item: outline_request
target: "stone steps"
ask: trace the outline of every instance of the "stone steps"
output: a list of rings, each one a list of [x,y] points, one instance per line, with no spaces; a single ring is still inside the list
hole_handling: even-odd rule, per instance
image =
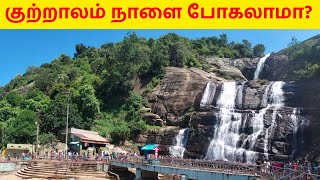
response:
[[[48,166],[40,167],[34,166],[30,166],[27,168],[32,168],[34,170],[44,170],[44,169],[48,170],[53,169],[57,169],[57,168],[61,169],[65,168],[66,169],[68,168],[72,170],[82,170],[87,171],[85,172],[91,171],[95,172],[96,171],[96,167],[80,167],[74,166],[66,167],[62,166],[58,167],[52,167]]]
[[[108,175],[102,171],[98,171],[94,165],[89,165],[83,164],[79,166],[79,164],[75,166],[71,165],[63,164],[36,164],[38,165],[29,166],[26,168],[19,170],[15,172],[15,175],[23,179],[37,178],[54,179],[58,179],[79,178],[86,178],[91,177],[100,178],[104,178],[108,177]]]
[[[23,169],[19,171],[22,173],[32,174],[36,174],[51,175],[51,174],[58,175],[69,175],[86,176],[102,176],[105,174],[103,173],[91,173],[81,172],[77,172],[63,171],[65,172],[57,171],[35,171]]]
[[[81,172],[85,172],[86,174],[90,174],[94,175],[97,174],[97,171],[91,171],[93,170],[87,171],[80,171],[68,169],[67,168],[65,169],[36,169],[30,168],[26,168],[22,170],[25,170],[23,171],[38,172],[44,172],[60,174],[62,173],[65,174],[65,173],[72,174],[81,174]]]

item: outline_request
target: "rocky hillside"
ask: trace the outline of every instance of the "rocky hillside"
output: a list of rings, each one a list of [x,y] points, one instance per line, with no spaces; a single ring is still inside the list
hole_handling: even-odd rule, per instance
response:
[[[320,64],[320,34],[311,38],[300,43],[296,43],[291,45],[291,46],[276,53],[271,54],[271,55],[266,61],[265,66],[261,75],[265,79],[272,81],[278,80],[289,81],[294,81],[302,79],[307,79],[296,72],[302,70],[306,68],[306,63],[315,64]],[[317,78],[320,78],[318,75],[320,71],[317,67]],[[306,70],[312,73],[312,69],[306,69]]]
[[[56,141],[60,131],[65,128],[65,122],[67,105],[69,105],[69,126],[84,129],[92,129],[100,132],[102,136],[108,137],[113,143],[118,144],[132,140],[142,132],[151,128],[167,125],[178,125],[179,121],[162,119],[164,115],[170,117],[182,117],[195,100],[188,98],[201,94],[202,89],[206,82],[203,78],[210,79],[211,76],[218,80],[223,78],[245,80],[240,70],[225,64],[225,59],[257,58],[263,55],[265,48],[263,44],[252,45],[247,39],[240,42],[229,42],[226,34],[198,39],[190,39],[173,33],[169,33],[157,39],[139,37],[134,33],[129,33],[122,41],[104,44],[99,47],[91,47],[81,44],[75,45],[75,53],[73,58],[63,54],[51,62],[43,64],[38,67],[32,66],[28,68],[24,74],[17,76],[4,86],[0,88],[0,127],[5,130],[0,132],[0,145],[4,146],[8,143],[27,143],[34,144],[36,140],[36,124],[40,125],[40,144],[49,144]],[[152,105],[153,111],[159,115],[152,113],[144,114],[149,111],[146,95],[156,87],[158,93],[154,101],[160,105]],[[212,63],[207,63],[208,57],[219,57],[219,61],[212,58]],[[168,100],[177,96],[181,97],[175,100],[171,99],[173,104],[167,104]],[[193,82],[192,86],[184,86],[184,81]],[[162,78],[162,83],[169,79],[165,85],[158,86]],[[200,70],[200,69],[215,73],[215,76]],[[177,76],[174,81],[166,77]],[[186,94],[186,93],[194,90],[194,94]],[[182,72],[176,72],[179,68]],[[169,72],[170,69],[178,68]]]
[[[1,145],[11,142],[16,143],[34,143],[36,129],[35,122],[40,124],[40,141],[44,144],[56,141],[57,133],[65,127],[66,107],[70,105],[70,126],[87,129],[94,129],[118,144],[132,140],[137,144],[154,143],[160,144],[163,154],[178,150],[184,153],[186,157],[248,162],[266,158],[286,160],[307,155],[311,158],[317,158],[320,153],[319,114],[320,90],[319,79],[320,35],[273,54],[267,59],[260,78],[265,80],[252,80],[260,57],[263,56],[264,46],[260,44],[254,47],[245,39],[242,43],[228,42],[225,33],[219,37],[210,37],[193,40],[170,33],[158,39],[147,39],[138,37],[133,33],[124,38],[122,42],[105,44],[98,48],[90,47],[80,44],[76,46],[76,52],[73,58],[62,55],[50,63],[44,64],[39,67],[29,67],[25,74],[18,76],[5,86],[0,88],[0,125],[4,130],[5,136],[1,141]],[[260,53],[254,54],[256,48],[260,48]],[[179,148],[172,148],[173,144]]]
[[[254,77],[254,73],[255,71],[260,58],[242,58],[234,59],[226,58],[210,57],[212,58],[207,58],[205,62],[206,65],[204,69],[208,72],[212,72],[218,75],[219,76],[229,80],[236,80],[240,81],[247,80],[252,80]]]
[[[141,144],[146,143],[159,143],[167,153],[169,148],[174,142],[174,137],[178,134],[178,130],[182,128],[188,127],[192,128],[188,141],[185,154],[189,157],[204,158],[211,140],[213,139],[215,129],[219,120],[219,113],[221,110],[217,104],[218,99],[222,92],[222,86],[225,81],[213,75],[194,68],[192,69],[167,68],[167,73],[157,90],[149,96],[149,102],[154,113],[158,114],[167,126],[174,126],[177,128],[165,128],[159,131],[153,130],[139,136],[136,141]],[[240,138],[238,142],[244,149],[248,149],[249,143],[243,142],[253,134],[256,127],[255,121],[259,121],[259,116],[262,110],[267,110],[263,115],[263,126],[254,146],[254,151],[261,154],[264,154],[264,140],[267,130],[271,125],[274,133],[270,133],[267,153],[272,157],[278,159],[288,159],[296,147],[292,146],[294,136],[299,136],[296,143],[301,147],[305,146],[308,142],[304,139],[300,139],[301,135],[309,122],[309,118],[299,109],[299,113],[295,112],[302,102],[293,96],[298,87],[293,84],[286,84],[283,88],[285,92],[287,106],[278,109],[276,114],[274,108],[266,109],[268,103],[263,101],[271,96],[271,92],[265,92],[271,82],[263,81],[249,81],[245,82],[238,82],[237,86],[242,88],[241,92],[237,91],[237,98],[242,97],[236,100],[235,108],[236,114],[234,118],[238,115],[241,117],[237,120],[241,125],[237,132]],[[211,91],[212,95],[212,99],[204,105],[200,105],[208,82],[213,83],[216,88],[215,92]],[[299,122],[292,122],[293,116],[299,120]],[[239,155],[240,160],[244,155]],[[307,136],[308,132],[303,134]],[[292,124],[299,123],[299,125]]]
[[[298,79],[296,71],[303,68],[306,62],[318,63],[314,58],[301,58],[305,55],[292,55],[293,46],[271,55],[267,60],[261,78],[269,80],[259,80],[253,81],[253,75],[259,59],[238,59],[208,58],[207,61],[210,66],[205,72],[195,68],[188,69],[174,68],[167,68],[165,75],[160,84],[147,98],[153,112],[160,117],[166,126],[159,130],[149,130],[137,137],[136,142],[141,144],[148,143],[157,143],[161,145],[164,153],[168,153],[170,149],[176,142],[175,138],[179,134],[179,130],[183,128],[190,128],[190,133],[186,134],[188,139],[184,155],[193,158],[203,158],[253,162],[258,159],[270,158],[268,159],[286,160],[294,158],[307,157],[311,159],[316,159],[320,157],[320,136],[319,132],[320,124],[318,119],[320,107],[320,82],[318,78],[307,81],[302,81]],[[294,46],[299,48],[304,47],[307,51],[309,47],[313,47],[318,43],[320,36],[317,36]],[[228,94],[226,100],[235,97],[231,108],[227,106],[220,100],[231,87],[235,87],[234,92]],[[220,148],[222,143],[225,151],[221,154],[210,153],[210,147],[216,150]],[[226,86],[226,82],[235,81],[234,86]],[[224,129],[222,121],[228,128]],[[237,140],[227,140],[233,137]]]

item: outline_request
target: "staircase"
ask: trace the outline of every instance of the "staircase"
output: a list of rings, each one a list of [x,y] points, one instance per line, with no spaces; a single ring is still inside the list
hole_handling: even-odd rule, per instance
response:
[[[105,173],[102,171],[98,171],[97,169],[97,165],[95,164],[83,164],[79,163],[77,164],[67,163],[63,162],[65,163],[46,164],[42,163],[31,165],[23,169],[19,170],[15,173],[15,175],[23,179],[37,178],[56,179],[77,179],[82,178],[87,179],[102,178],[108,178],[109,176]]]

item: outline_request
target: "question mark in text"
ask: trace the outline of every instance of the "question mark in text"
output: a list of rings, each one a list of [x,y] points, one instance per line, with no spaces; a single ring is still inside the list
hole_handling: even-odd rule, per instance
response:
[[[312,10],[312,7],[310,6],[305,6],[306,12],[306,18],[309,18],[309,14]]]

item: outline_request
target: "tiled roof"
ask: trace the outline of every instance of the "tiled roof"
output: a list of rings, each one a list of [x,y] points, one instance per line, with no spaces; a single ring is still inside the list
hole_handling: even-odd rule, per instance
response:
[[[109,143],[109,141],[108,139],[103,137],[98,134],[98,132],[90,131],[79,129],[71,128],[71,133],[80,138],[82,142],[98,144],[104,144]]]

